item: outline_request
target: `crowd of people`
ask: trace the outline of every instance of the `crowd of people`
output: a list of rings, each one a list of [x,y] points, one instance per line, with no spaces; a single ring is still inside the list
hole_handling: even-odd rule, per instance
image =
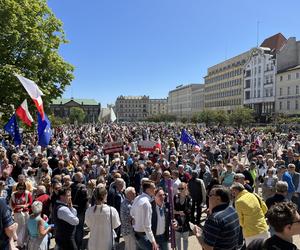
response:
[[[0,249],[11,249],[48,250],[50,239],[55,238],[56,249],[67,250],[107,250],[115,248],[120,241],[124,241],[126,250],[169,249],[188,250],[189,238],[194,233],[203,249],[297,249],[292,240],[292,236],[300,233],[300,217],[298,213],[300,202],[300,137],[295,133],[264,132],[254,129],[242,129],[218,127],[201,127],[194,125],[134,123],[91,125],[69,125],[55,128],[49,146],[45,148],[38,146],[36,134],[23,133],[23,143],[17,147],[4,133],[0,133]],[[197,144],[191,145],[181,140],[181,132],[184,127]],[[155,142],[156,147],[145,151],[138,146],[141,141]],[[122,142],[122,148],[107,148],[108,143]],[[89,234],[87,246],[83,240],[88,230]]]

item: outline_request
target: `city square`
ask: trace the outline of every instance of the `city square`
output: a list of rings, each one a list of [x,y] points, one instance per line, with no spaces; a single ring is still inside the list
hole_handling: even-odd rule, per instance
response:
[[[300,3],[290,0],[280,4],[264,0],[242,1],[152,0],[66,1],[46,0],[2,0],[0,7],[0,250],[191,250],[195,249],[212,250],[295,250],[300,248],[300,38],[298,14]]]

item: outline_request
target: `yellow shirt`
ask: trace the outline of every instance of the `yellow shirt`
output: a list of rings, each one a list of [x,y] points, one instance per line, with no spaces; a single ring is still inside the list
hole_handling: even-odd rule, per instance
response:
[[[268,231],[268,226],[265,219],[264,213],[262,207],[265,205],[263,201],[259,202],[258,198],[253,194],[249,192],[245,190],[240,192],[236,198],[235,205],[236,210],[238,214],[240,223],[243,229],[243,233],[244,237],[248,237],[263,233]]]

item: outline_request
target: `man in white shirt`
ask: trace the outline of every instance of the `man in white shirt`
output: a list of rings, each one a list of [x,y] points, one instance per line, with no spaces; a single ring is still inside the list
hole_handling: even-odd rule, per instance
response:
[[[179,185],[181,182],[179,178],[179,174],[178,170],[174,170],[173,172],[172,170],[173,184],[173,195],[175,196],[177,194]]]
[[[136,242],[137,250],[158,250],[158,246],[155,240],[151,227],[152,209],[150,201],[151,201],[155,191],[155,184],[149,180],[145,180],[142,185],[142,194],[136,197],[132,205],[130,213],[133,219],[133,226],[135,233]]]

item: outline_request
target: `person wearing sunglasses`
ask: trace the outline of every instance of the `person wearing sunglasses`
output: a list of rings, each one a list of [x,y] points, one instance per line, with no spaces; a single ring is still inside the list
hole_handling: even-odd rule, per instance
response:
[[[181,250],[181,239],[183,239],[183,250],[187,250],[188,248],[188,243],[189,231],[190,229],[189,224],[191,212],[191,199],[188,195],[187,188],[187,184],[183,182],[181,182],[178,187],[178,193],[175,195],[174,200],[174,210],[175,220],[177,221],[177,225],[178,225],[175,232],[176,244],[178,250]]]
[[[26,237],[26,225],[29,218],[29,207],[31,206],[32,202],[32,196],[30,192],[26,190],[26,184],[24,183],[18,183],[16,187],[17,192],[16,190],[12,195],[11,200],[11,205],[13,209],[14,213],[14,218],[17,224],[18,224],[17,233],[18,238],[17,243],[20,248],[24,247],[24,245]]]
[[[292,243],[292,235],[298,235],[300,230],[300,216],[297,210],[297,206],[292,202],[280,202],[282,203],[277,203],[272,206],[267,212],[266,216],[271,227],[275,229],[275,234],[266,240],[262,239],[258,239],[251,242],[247,248],[247,250],[255,250],[259,249],[274,250],[296,250],[297,246]]]

